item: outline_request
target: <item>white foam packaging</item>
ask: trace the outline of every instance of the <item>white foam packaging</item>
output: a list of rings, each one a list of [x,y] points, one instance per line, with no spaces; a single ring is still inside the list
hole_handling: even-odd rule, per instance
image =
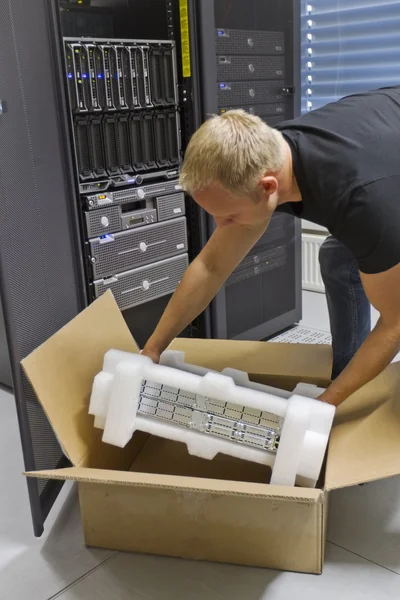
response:
[[[314,385],[299,383],[292,392],[249,381],[248,373],[226,367],[221,373],[185,363],[183,351],[167,351],[161,357],[160,364],[155,364],[147,357],[111,349],[104,356],[103,368],[94,379],[89,409],[89,413],[95,417],[94,426],[104,430],[102,442],[124,448],[137,430],[163,438],[185,443],[189,454],[212,461],[218,454],[229,455],[240,459],[270,466],[272,470],[271,485],[315,487],[321,471],[335,412],[334,407],[316,400],[323,390]],[[151,393],[153,397],[146,397],[146,391]]]

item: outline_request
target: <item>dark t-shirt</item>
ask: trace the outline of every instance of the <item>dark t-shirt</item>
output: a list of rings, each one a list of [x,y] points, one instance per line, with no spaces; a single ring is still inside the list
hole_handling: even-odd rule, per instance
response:
[[[278,209],[326,227],[331,234],[349,248],[357,259],[361,271],[370,274],[384,271],[400,263],[400,86],[350,96],[278,126],[292,150],[294,172],[302,197],[302,202],[282,204]]]

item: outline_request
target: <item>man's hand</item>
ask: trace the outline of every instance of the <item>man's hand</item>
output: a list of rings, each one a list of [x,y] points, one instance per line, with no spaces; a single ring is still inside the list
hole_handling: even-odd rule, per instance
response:
[[[361,274],[361,278],[365,292],[370,302],[380,312],[380,318],[375,328],[370,334],[347,367],[342,373],[321,396],[320,400],[338,406],[352,394],[376,377],[389,365],[400,349],[400,264],[385,272],[372,275]]]
[[[177,335],[205,309],[217,293],[227,278],[255,244],[267,228],[269,222],[265,222],[254,227],[244,226],[234,224],[217,228],[199,255],[190,265],[184,275],[180,284],[171,299],[156,329],[145,346],[143,354],[156,358],[165,350]]]
[[[327,404],[333,405],[332,402],[329,401],[329,398],[326,398],[325,394],[327,393],[325,392],[322,394],[316,399]]]
[[[158,364],[160,359],[160,353],[157,352],[150,349],[147,349],[146,347],[141,351],[141,355],[149,357],[154,363]]]

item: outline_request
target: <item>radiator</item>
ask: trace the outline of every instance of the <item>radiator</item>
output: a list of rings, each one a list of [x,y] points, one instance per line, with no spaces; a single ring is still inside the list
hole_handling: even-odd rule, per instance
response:
[[[317,292],[324,293],[325,290],[321,275],[318,258],[321,245],[326,238],[325,235],[302,233],[302,289]]]

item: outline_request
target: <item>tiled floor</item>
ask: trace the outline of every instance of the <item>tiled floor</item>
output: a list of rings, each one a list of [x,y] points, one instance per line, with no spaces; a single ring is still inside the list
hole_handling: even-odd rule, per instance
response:
[[[400,597],[400,478],[333,493],[331,499],[326,567],[323,575],[318,577],[159,558],[128,555],[86,549],[83,545],[75,487],[66,486],[48,522],[45,535],[39,540],[33,539],[27,498],[14,404],[10,394],[0,390],[0,474],[3,485],[0,497],[0,600],[47,600],[54,597],[63,600],[202,600],[285,600],[296,598],[336,600],[341,595],[344,600],[393,600]],[[304,327],[328,331],[324,296],[316,294],[305,294]]]

